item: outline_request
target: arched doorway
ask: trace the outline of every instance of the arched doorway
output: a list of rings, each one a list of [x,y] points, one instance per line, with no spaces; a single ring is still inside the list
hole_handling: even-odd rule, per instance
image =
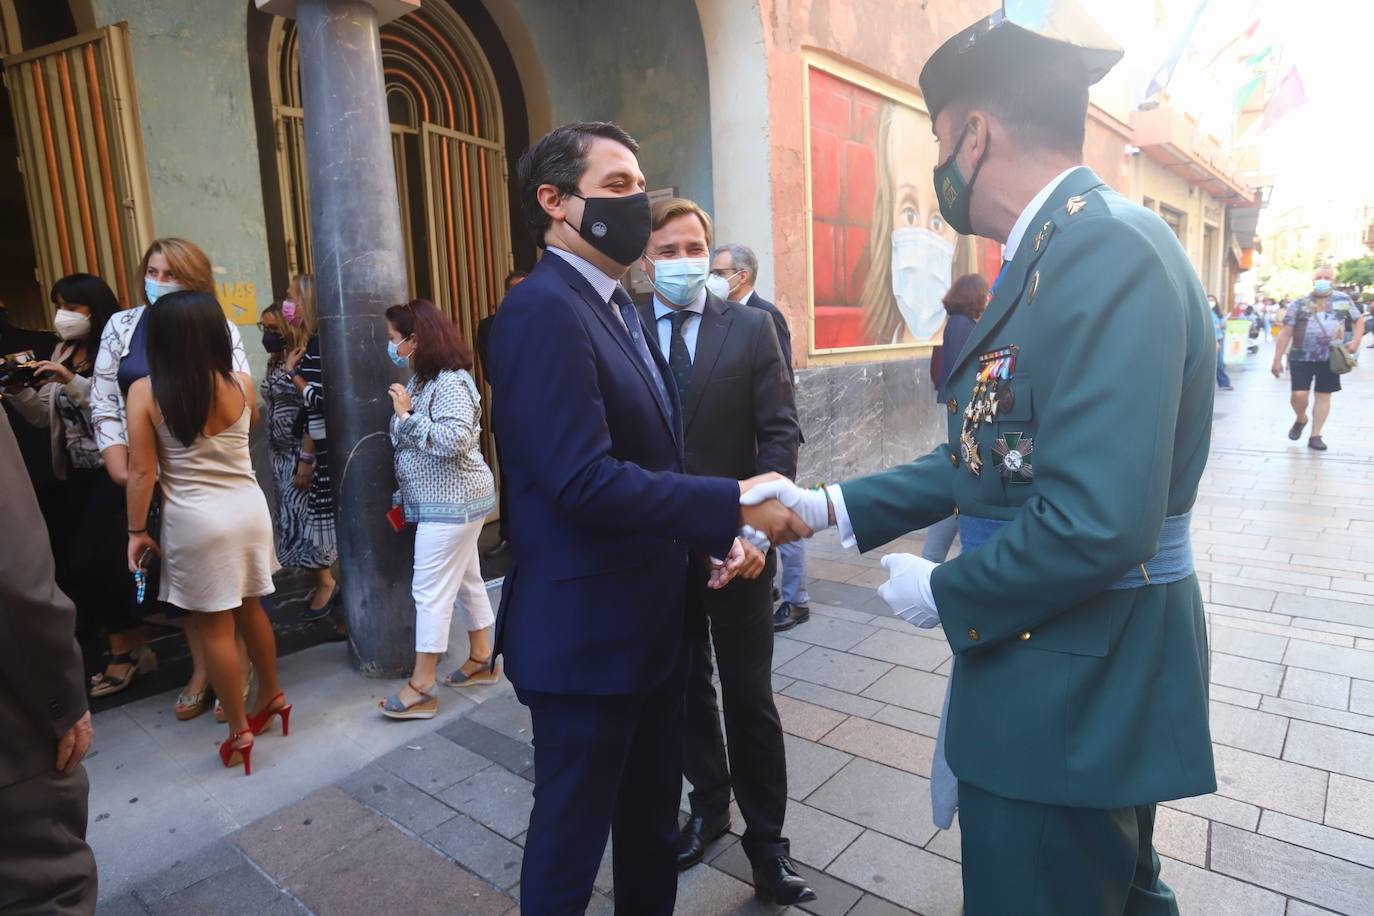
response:
[[[502,282],[512,263],[505,120],[499,86],[482,47],[462,18],[443,2],[429,4],[380,28],[380,35],[395,167],[411,294],[430,298],[453,317],[466,339],[474,340],[477,323],[500,298]],[[272,112],[282,237],[288,274],[312,271],[303,109],[301,103],[296,22],[278,18],[273,20],[268,41],[268,82]]]

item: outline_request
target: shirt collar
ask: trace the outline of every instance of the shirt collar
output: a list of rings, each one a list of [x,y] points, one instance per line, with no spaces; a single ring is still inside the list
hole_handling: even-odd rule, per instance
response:
[[[749,293],[745,296],[737,301],[741,304],[747,305],[750,299],[755,295],[755,291],[751,289]]]
[[[659,320],[675,311],[685,311],[697,314],[699,317],[703,315],[707,292],[703,289],[692,303],[680,309],[675,309],[671,306],[664,303],[655,291],[653,301],[655,321]]]
[[[1035,195],[1023,210],[1012,228],[1005,245],[1003,256],[1003,260],[1009,262],[1013,260],[1031,221],[1066,177],[1081,166],[1075,165],[1065,170],[1054,178]]]
[[[606,274],[592,263],[577,255],[560,248],[551,245],[546,247],[547,252],[558,256],[575,269],[586,279],[603,303],[609,303],[619,280]]]

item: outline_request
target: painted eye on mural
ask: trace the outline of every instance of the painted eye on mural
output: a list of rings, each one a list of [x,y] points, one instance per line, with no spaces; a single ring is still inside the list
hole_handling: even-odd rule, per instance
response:
[[[946,224],[939,214],[933,215],[930,221],[930,229],[937,233],[944,231]]]
[[[915,225],[918,217],[918,213],[914,207],[908,206],[903,208],[898,212],[903,225],[908,226]]]

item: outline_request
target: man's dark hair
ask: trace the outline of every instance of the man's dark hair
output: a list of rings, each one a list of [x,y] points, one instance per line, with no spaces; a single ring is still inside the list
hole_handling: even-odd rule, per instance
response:
[[[987,110],[1026,147],[1051,150],[1076,157],[1082,155],[1089,98],[1089,84],[1082,63],[1073,56],[1037,50],[1027,51],[1032,60],[1022,61],[1021,76],[1009,78],[1003,68],[991,67],[979,74],[975,72],[946,107],[951,111],[956,137],[968,112],[979,109]]]
[[[517,163],[517,176],[526,226],[536,246],[544,248],[544,236],[552,221],[539,203],[536,192],[541,185],[552,184],[563,196],[578,192],[578,184],[587,167],[587,155],[595,138],[611,139],[637,154],[640,146],[627,132],[613,122],[572,122],[554,129],[522,153]]]

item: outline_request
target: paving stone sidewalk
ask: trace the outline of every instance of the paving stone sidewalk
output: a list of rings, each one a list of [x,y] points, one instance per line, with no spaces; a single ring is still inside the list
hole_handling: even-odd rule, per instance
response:
[[[1325,435],[1332,451],[1319,455],[1287,440],[1286,384],[1261,373],[1269,358],[1263,353],[1218,399],[1214,450],[1195,515],[1194,543],[1208,609],[1212,656],[1212,724],[1219,781],[1217,794],[1161,806],[1156,837],[1167,882],[1177,891],[1184,916],[1374,915],[1374,383],[1368,366],[1348,377]],[[100,913],[502,914],[516,912],[521,849],[532,797],[529,717],[506,688],[439,729],[378,758],[341,781],[257,820],[103,903]],[[872,590],[884,579],[878,557],[842,550],[832,532],[808,545],[813,619],[776,640],[774,685],[788,745],[788,829],[796,856],[821,896],[807,911],[822,916],[955,916],[961,909],[958,830],[939,832],[931,824],[928,777],[950,653],[938,630],[918,631],[888,616]],[[734,834],[680,880],[679,914],[751,914],[777,911],[752,900],[746,860]],[[608,858],[590,913],[611,913]],[[888,550],[919,552],[919,535],[890,544]]]

